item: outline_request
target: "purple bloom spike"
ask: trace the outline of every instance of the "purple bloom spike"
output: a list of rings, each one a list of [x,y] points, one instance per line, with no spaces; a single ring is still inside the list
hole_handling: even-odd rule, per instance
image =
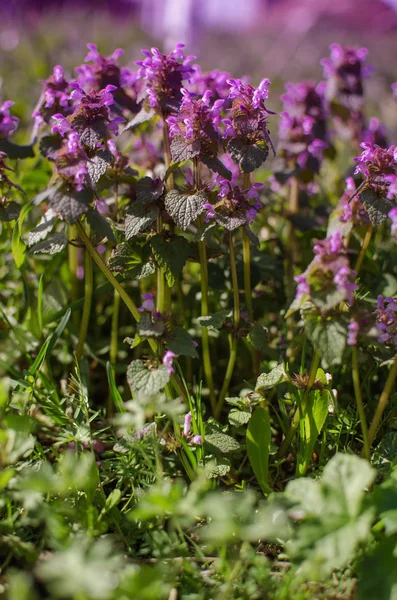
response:
[[[7,138],[11,136],[15,131],[19,123],[19,119],[15,116],[11,116],[10,109],[15,103],[11,101],[5,101],[0,107],[0,138]]]

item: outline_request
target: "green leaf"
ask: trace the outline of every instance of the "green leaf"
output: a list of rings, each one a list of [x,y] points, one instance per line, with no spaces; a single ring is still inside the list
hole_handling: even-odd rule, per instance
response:
[[[325,579],[334,571],[345,567],[353,557],[358,543],[368,540],[375,513],[372,508],[366,508],[364,497],[367,489],[373,483],[376,473],[366,461],[353,455],[337,454],[325,466],[322,479],[300,478],[292,481],[287,485],[285,496],[293,505],[292,515],[297,511],[301,523],[288,544],[288,551],[291,556],[300,562],[300,572],[312,579]]]
[[[229,422],[232,426],[239,427],[248,423],[251,418],[251,411],[247,410],[232,409],[228,414],[228,418]]]
[[[359,575],[358,579],[357,600],[397,600],[397,550],[395,538],[384,540],[366,552],[358,568]]]
[[[90,226],[92,232],[101,239],[106,238],[115,245],[117,241],[109,222],[104,216],[100,214],[98,210],[93,208],[88,211],[87,216],[87,221]]]
[[[323,427],[328,414],[328,411],[331,398],[329,390],[317,390],[309,393],[308,395],[306,408],[300,424],[300,432],[302,448],[298,458],[298,471],[300,475],[305,474],[308,466],[310,463],[316,441]]]
[[[163,335],[165,329],[165,325],[163,320],[152,320],[152,315],[147,312],[144,312],[141,317],[140,321],[137,325],[137,329],[138,335],[142,338],[159,337]]]
[[[176,354],[184,356],[188,356],[194,358],[198,358],[198,354],[192,338],[190,335],[183,327],[177,326],[168,333],[165,338],[166,343],[168,348]]]
[[[396,206],[396,202],[377,195],[373,189],[370,187],[361,192],[359,196],[360,200],[363,204],[367,212],[371,222],[375,226],[379,225],[386,220],[391,209]]]
[[[18,269],[22,266],[25,260],[25,256],[26,246],[21,237],[22,235],[22,228],[23,222],[26,216],[30,211],[33,207],[33,202],[31,201],[24,206],[21,210],[17,221],[14,226],[11,244],[12,252],[16,265]]]
[[[223,454],[227,454],[235,451],[240,449],[240,444],[232,437],[223,433],[219,432],[216,432],[205,435],[205,443],[212,447],[218,451]]]
[[[41,241],[47,237],[47,236],[53,229],[57,218],[55,213],[52,209],[48,209],[41,219],[38,225],[31,231],[29,233],[27,245],[31,246]]]
[[[301,311],[305,322],[305,330],[307,335],[314,347],[319,353],[322,359],[322,366],[326,369],[333,365],[341,364],[343,355],[345,349],[347,336],[347,326],[346,319],[338,315],[333,315],[323,318],[315,312],[309,312]]]
[[[158,206],[152,204],[148,205],[138,201],[136,201],[129,206],[126,212],[125,225],[125,235],[127,241],[142,232],[155,222],[159,214],[159,210]]]
[[[29,250],[29,254],[35,255],[36,254],[46,254],[53,255],[59,253],[67,247],[68,241],[64,233],[62,232],[55,232],[47,237],[47,238],[31,246]]]
[[[4,152],[9,158],[14,159],[20,159],[34,157],[34,153],[32,145],[21,146],[13,143],[6,139],[0,139],[0,152]]]
[[[200,190],[190,193],[181,193],[176,190],[172,190],[165,196],[165,208],[174,221],[182,230],[186,230],[193,221],[202,213],[204,209],[203,205],[209,200],[205,192]]]
[[[78,221],[80,217],[87,213],[93,198],[92,192],[87,189],[84,189],[78,192],[74,190],[72,191],[64,186],[54,192],[50,200],[50,207],[67,222],[72,224]]]
[[[256,477],[264,494],[268,494],[271,490],[268,484],[268,475],[269,458],[271,438],[271,429],[268,411],[262,407],[258,407],[254,412],[249,423],[246,435],[246,444],[249,460]]]
[[[47,339],[43,345],[35,359],[34,363],[29,369],[29,374],[33,376],[37,371],[40,367],[45,358],[49,355],[51,351],[55,344],[62,334],[70,318],[71,313],[71,309],[69,308],[64,315],[55,330]]]
[[[254,348],[259,351],[265,351],[268,347],[268,334],[267,329],[256,322],[247,337],[247,339]]]
[[[121,133],[128,130],[133,128],[147,121],[150,121],[156,114],[155,110],[151,109],[147,110],[144,108],[142,108],[139,113],[137,113],[129,123],[122,129]]]
[[[108,262],[110,269],[115,272],[125,273],[130,279],[141,279],[154,273],[155,271],[155,264],[150,259],[151,254],[149,245],[141,245],[132,241],[127,242],[123,242],[114,248]]]
[[[145,396],[151,396],[156,394],[160,391],[165,388],[170,379],[170,374],[166,366],[161,365],[157,368],[149,369],[145,366],[144,362],[140,360],[135,360],[127,367],[127,381],[133,393]]]
[[[108,167],[113,161],[113,157],[110,151],[103,149],[99,149],[95,155],[87,162],[87,170],[90,178],[93,184],[96,184],[99,180],[101,176],[105,174]]]
[[[5,201],[5,203],[3,199],[0,205],[0,221],[7,222],[14,221],[12,220],[17,220],[20,213],[21,208],[16,202],[12,201]]]
[[[231,157],[240,167],[243,172],[248,173],[252,172],[261,166],[267,159],[269,152],[268,145],[264,142],[259,142],[255,144],[247,144],[239,138],[232,138],[229,142],[227,148]]]
[[[210,463],[207,471],[206,472],[206,477],[209,479],[214,479],[218,477],[223,477],[229,473],[231,469],[231,464],[230,460],[225,457],[219,457],[216,459],[216,463]]]
[[[384,476],[388,474],[393,469],[397,463],[397,432],[387,432],[372,453],[371,460],[371,464]]]
[[[221,177],[230,181],[232,177],[232,173],[223,163],[223,162],[216,157],[208,157],[204,155],[201,155],[201,162],[205,165],[211,170],[221,175]]]
[[[125,413],[126,411],[123,400],[121,396],[117,387],[111,363],[108,361],[106,364],[106,369],[109,386],[110,390],[113,400],[115,406],[118,412]]]
[[[255,388],[255,391],[261,393],[274,387],[285,381],[286,381],[287,377],[284,366],[283,364],[279,364],[268,373],[263,373],[258,377]]]
[[[176,163],[192,159],[200,153],[201,146],[200,141],[196,140],[191,143],[186,142],[182,136],[178,135],[172,138],[170,146],[172,160]]]
[[[144,204],[148,204],[154,202],[160,198],[163,192],[164,188],[164,183],[160,179],[154,180],[150,177],[146,176],[139,180],[136,184],[136,196],[138,201]]]
[[[197,319],[198,323],[203,327],[206,327],[210,329],[215,329],[219,330],[225,322],[226,318],[231,316],[231,311],[226,309],[222,310],[207,316],[202,316]]]
[[[177,277],[178,277],[182,270],[191,251],[188,241],[183,237],[179,236],[175,236],[168,241],[164,240],[161,234],[157,234],[151,238],[150,243],[154,257],[159,267],[163,269],[169,287],[173,286]]]

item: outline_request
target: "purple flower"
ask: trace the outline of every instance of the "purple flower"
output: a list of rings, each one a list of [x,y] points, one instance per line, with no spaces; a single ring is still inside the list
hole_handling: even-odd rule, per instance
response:
[[[87,182],[88,178],[87,163],[89,159],[80,142],[78,134],[74,131],[70,131],[62,146],[62,147],[53,158],[58,174],[67,182],[74,185],[77,191],[81,191]]]
[[[214,205],[208,203],[203,205],[206,211],[206,223],[211,219],[215,219],[221,225],[231,231],[247,223],[252,223],[261,207],[259,200],[259,189],[263,188],[262,184],[255,184],[248,189],[244,190],[225,179],[218,179],[219,188],[218,193],[218,202]]]
[[[391,86],[393,93],[394,96],[397,100],[397,82],[396,82],[391,85]]]
[[[139,312],[142,312],[147,311],[151,313],[155,313],[155,304],[153,295],[150,293],[143,293],[142,296],[143,300],[142,305],[138,308]]]
[[[237,137],[243,140],[248,144],[252,144],[260,141],[264,141],[270,145],[274,152],[274,148],[267,125],[268,115],[274,113],[266,108],[264,101],[268,98],[270,82],[268,79],[263,79],[257,89],[239,79],[228,79],[229,91],[228,98],[232,100],[232,105],[230,111],[230,118],[224,119],[223,122],[226,126],[224,137]]]
[[[19,123],[19,119],[15,116],[11,116],[10,109],[15,103],[11,101],[5,101],[0,107],[0,138],[7,138],[11,136],[15,131]]]
[[[202,436],[200,435],[196,435],[191,439],[190,444],[195,445],[202,445]]]
[[[295,278],[298,283],[296,297],[309,296],[313,303],[321,308],[331,309],[343,300],[352,305],[354,298],[354,292],[358,287],[355,281],[356,273],[350,267],[346,248],[343,243],[343,239],[338,229],[332,235],[322,240],[317,240],[313,247],[315,256],[304,273]],[[335,295],[336,290],[339,294]]]
[[[395,196],[396,192],[397,168],[397,147],[391,146],[387,149],[365,142],[361,144],[363,151],[360,156],[355,158],[357,165],[355,170],[355,174],[362,173],[366,179],[367,186],[372,188],[375,193],[380,197],[391,199]]]
[[[391,229],[392,233],[397,233],[397,207],[393,207],[388,214],[388,216],[391,220],[392,222]]]
[[[70,84],[65,78],[62,66],[56,65],[53,69],[53,73],[48,79],[43,81],[43,90],[39,101],[32,115],[35,119],[36,127],[40,127],[45,123],[49,123],[51,118],[56,114],[60,114],[65,117],[72,113],[73,107],[73,102],[70,96]]]
[[[296,298],[299,299],[304,296],[306,295],[310,295],[310,286],[307,281],[305,276],[304,275],[301,275],[294,277],[295,280],[298,284],[296,292]]]
[[[348,333],[347,344],[351,346],[353,346],[357,345],[357,341],[359,330],[360,329],[359,324],[355,321],[351,321],[348,326]]]
[[[303,82],[298,84],[286,83],[286,92],[282,97],[285,110],[281,113],[280,130],[280,146],[281,154],[289,167],[297,164],[300,168],[312,171],[314,173],[319,171],[323,156],[324,150],[328,147],[326,125],[326,111],[324,101],[324,86],[320,85],[316,86],[313,82]]]
[[[190,63],[196,58],[192,56],[185,57],[182,49],[185,44],[177,44],[176,48],[168,55],[164,55],[156,48],[151,48],[151,50],[141,50],[146,57],[144,60],[135,62],[140,66],[138,74],[146,83],[149,105],[153,108],[159,107],[163,112],[167,113],[171,110],[177,109],[182,98],[181,91],[184,80],[189,80],[194,71]]]
[[[186,437],[190,433],[191,427],[192,416],[190,412],[186,414],[184,420],[183,435]]]
[[[58,133],[61,137],[65,137],[66,133],[67,133],[71,130],[71,126],[69,121],[61,114],[57,113],[51,117],[54,123],[51,128],[51,132],[55,134]]]
[[[377,322],[376,326],[378,333],[378,337],[379,341],[388,345],[392,345],[397,348],[397,305],[396,300],[390,297],[384,299],[381,295],[378,298],[378,305],[375,314]]]
[[[229,73],[216,70],[206,73],[202,72],[200,65],[196,64],[193,67],[193,72],[190,77],[190,86],[193,91],[199,95],[203,95],[208,89],[211,93],[211,101],[214,102],[219,99],[227,100],[229,93],[229,86],[227,82],[230,77]]]
[[[167,122],[169,126],[170,137],[181,136],[187,143],[192,144],[197,141],[200,145],[200,153],[209,156],[215,156],[218,151],[218,142],[220,135],[218,127],[221,120],[220,116],[224,101],[220,100],[215,101],[211,107],[210,105],[211,93],[208,89],[201,98],[194,99],[187,90],[183,88],[181,90],[182,100],[176,114],[167,118]]]
[[[372,117],[369,121],[368,127],[363,131],[362,137],[362,141],[370,144],[379,146],[385,149],[388,145],[386,134],[386,129],[384,125],[376,118]]]
[[[169,374],[173,374],[174,372],[173,363],[174,357],[175,359],[178,355],[173,352],[174,351],[168,350],[165,353],[162,361],[163,365],[167,367]]]

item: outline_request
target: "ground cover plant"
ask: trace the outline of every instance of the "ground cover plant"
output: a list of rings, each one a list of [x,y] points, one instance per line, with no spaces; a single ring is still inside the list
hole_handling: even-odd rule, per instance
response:
[[[333,45],[323,62],[324,80],[286,83],[282,111],[276,115],[268,78],[254,86],[245,74],[240,80],[220,71],[204,72],[180,43],[168,56],[154,48],[144,51],[134,70],[122,66],[122,50],[105,57],[90,43],[87,57],[71,74],[57,64],[42,83],[42,96],[31,100],[33,112],[30,132],[21,131],[5,86],[0,112],[0,338],[0,468],[0,590],[11,600],[63,598],[72,600],[252,598],[289,599],[334,598],[397,599],[397,435],[395,431],[397,359],[397,152],[382,124],[365,110],[365,79],[371,76],[365,49]]]

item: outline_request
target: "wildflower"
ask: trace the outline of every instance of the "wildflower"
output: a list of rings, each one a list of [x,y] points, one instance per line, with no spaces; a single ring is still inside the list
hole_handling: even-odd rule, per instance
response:
[[[196,435],[192,438],[190,443],[193,445],[202,445],[203,441],[202,440],[202,436],[200,435]]]
[[[391,86],[393,93],[394,96],[397,100],[397,82],[396,82],[391,85]]]
[[[354,179],[349,176],[346,180],[346,188],[344,193],[340,199],[337,210],[339,213],[339,221],[350,225],[349,229],[344,228],[344,235],[346,235],[353,225],[368,225],[369,221],[368,214],[365,209],[358,196],[357,195],[353,195],[356,190],[356,185]]]
[[[139,111],[139,104],[137,100],[140,88],[138,79],[138,75],[132,72],[127,68],[118,66],[117,61],[125,52],[121,49],[116,49],[111,56],[106,57],[100,54],[95,44],[87,44],[89,51],[85,59],[85,63],[92,63],[79,66],[75,69],[78,74],[77,81],[80,87],[86,91],[94,90],[98,91],[103,89],[110,85],[114,86],[114,99],[117,104],[130,110],[135,113]]]
[[[34,118],[37,127],[50,122],[50,119],[56,114],[60,114],[64,117],[68,116],[73,110],[73,102],[70,96],[70,84],[65,78],[63,69],[61,65],[56,65],[53,69],[52,75],[47,79],[43,81],[43,90],[37,106],[32,115]]]
[[[153,313],[155,312],[155,304],[153,295],[150,293],[143,293],[142,296],[143,300],[142,305],[138,308],[139,312],[142,312],[147,311]]]
[[[196,58],[192,56],[185,57],[183,51],[184,44],[177,44],[175,49],[168,55],[164,55],[156,48],[151,48],[151,50],[141,50],[145,57],[144,60],[136,62],[140,67],[137,75],[146,82],[147,95],[149,106],[153,108],[159,108],[163,113],[167,114],[171,111],[177,110],[182,99],[181,89],[184,81],[189,79],[193,73],[193,69],[190,63]]]
[[[192,66],[193,72],[190,77],[190,86],[196,94],[202,95],[207,91],[211,91],[211,101],[214,102],[219,99],[227,100],[229,93],[229,86],[227,82],[230,77],[230,73],[214,70],[208,73],[203,73],[201,69],[200,65],[196,64]]]
[[[397,349],[397,305],[396,300],[391,297],[385,298],[379,295],[377,308],[375,312],[377,322],[376,326],[378,333],[378,337],[379,341],[388,345],[394,345]]]
[[[352,304],[354,299],[354,292],[358,287],[355,281],[356,273],[350,267],[340,230],[336,230],[328,238],[316,241],[313,247],[315,257],[304,273],[295,278],[298,284],[295,298],[309,297],[313,303],[321,308],[331,309],[342,301]]]
[[[183,435],[186,436],[188,435],[191,429],[191,425],[192,417],[191,412],[187,413],[184,419],[184,422]]]
[[[181,89],[182,100],[179,108],[176,114],[167,118],[167,122],[169,126],[170,137],[179,139],[190,145],[194,144],[194,154],[199,154],[211,157],[216,156],[218,151],[218,142],[220,139],[219,124],[221,120],[220,114],[223,106],[224,100],[218,100],[210,107],[210,101],[212,93],[208,89],[201,98],[194,99],[186,89]],[[171,152],[174,150],[171,144]]]
[[[364,142],[361,145],[363,151],[361,155],[354,160],[358,163],[354,172],[364,175],[366,182],[366,187],[372,189],[375,194],[380,198],[393,199],[396,194],[397,168],[397,148],[391,145],[388,149]]]
[[[369,121],[367,128],[364,131],[362,135],[362,141],[370,144],[379,146],[385,149],[388,145],[385,126],[377,118],[373,117]]]
[[[11,136],[15,131],[19,123],[19,119],[15,116],[11,116],[10,109],[15,103],[11,101],[5,101],[0,107],[0,138],[7,138]]]
[[[238,185],[234,186],[227,180],[221,178],[219,182],[218,201],[215,206],[209,203],[204,205],[206,212],[206,223],[211,219],[215,219],[221,225],[231,231],[247,223],[252,223],[261,207],[259,199],[259,191],[263,186],[260,184],[255,184],[246,190],[242,190]]]
[[[80,142],[77,132],[71,131],[68,135],[63,145],[55,158],[54,156],[55,165],[60,176],[68,182],[73,184],[77,191],[81,191],[87,182],[88,173],[87,168],[88,157]]]
[[[326,97],[330,104],[330,108],[334,115],[334,124],[339,134],[344,138],[350,138],[361,139],[365,128],[365,122],[362,110],[364,103],[364,96],[363,79],[369,74],[370,68],[364,63],[368,53],[366,48],[357,49],[349,46],[343,46],[333,43],[330,47],[331,53],[330,58],[323,59],[321,63],[324,68],[324,74],[327,79]]]
[[[175,372],[173,366],[173,361],[178,355],[173,352],[174,351],[168,350],[165,353],[162,361],[163,365],[167,367],[169,374],[173,374]]]
[[[248,84],[244,84],[242,80],[238,79],[229,79],[227,82],[229,86],[229,91],[228,98],[232,100],[232,105],[230,111],[230,118],[223,121],[226,125],[225,137],[236,137],[248,144],[252,144],[262,141],[274,148],[267,125],[269,114],[276,114],[266,108],[264,101],[268,98],[270,83],[269,79],[263,79],[257,89]]]
[[[347,344],[353,346],[357,345],[357,339],[359,331],[360,328],[358,323],[355,321],[351,321],[348,326],[348,333]]]

